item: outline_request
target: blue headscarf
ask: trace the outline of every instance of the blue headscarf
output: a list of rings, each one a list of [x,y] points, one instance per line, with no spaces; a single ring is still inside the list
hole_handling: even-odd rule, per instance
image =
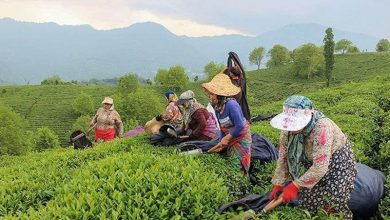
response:
[[[287,154],[288,168],[290,174],[295,180],[301,176],[301,169],[303,161],[306,159],[304,153],[303,149],[303,145],[304,139],[308,136],[315,126],[319,119],[323,118],[326,116],[322,113],[314,110],[311,100],[304,96],[297,95],[293,95],[288,98],[283,104],[292,108],[303,109],[313,109],[312,117],[308,124],[303,128],[302,132],[294,135],[289,133],[288,138]]]
[[[168,99],[170,98],[168,97],[172,94],[174,94],[174,91],[170,90],[167,90],[164,94],[164,96]]]

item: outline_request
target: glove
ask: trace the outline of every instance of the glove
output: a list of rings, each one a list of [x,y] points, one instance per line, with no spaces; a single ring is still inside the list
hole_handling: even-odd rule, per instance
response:
[[[276,198],[278,192],[282,192],[283,190],[283,186],[279,185],[274,185],[274,186],[269,196],[269,200],[272,200]]]
[[[158,121],[161,121],[162,119],[162,115],[158,115],[154,118]]]
[[[282,197],[284,203],[287,203],[297,198],[299,189],[298,188],[295,184],[294,182],[290,182],[283,190]]]

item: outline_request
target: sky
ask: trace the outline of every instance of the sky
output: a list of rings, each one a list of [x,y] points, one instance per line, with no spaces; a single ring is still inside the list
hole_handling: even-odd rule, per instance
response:
[[[368,34],[377,37],[390,39],[390,0],[205,0],[97,0],[0,0],[0,18],[8,17],[21,21],[44,22],[53,22],[63,25],[76,25],[87,24],[99,30],[103,30],[126,27],[136,23],[149,21],[159,23],[177,35],[198,36],[208,36],[228,34],[241,34],[251,36],[255,36],[271,30],[275,30],[288,24],[315,23],[346,31]]]

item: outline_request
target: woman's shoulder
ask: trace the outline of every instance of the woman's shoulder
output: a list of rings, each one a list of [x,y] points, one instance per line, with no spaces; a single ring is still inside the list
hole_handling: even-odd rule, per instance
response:
[[[231,98],[226,102],[226,106],[230,106],[228,107],[233,106],[239,106],[239,105],[236,99],[232,98]]]

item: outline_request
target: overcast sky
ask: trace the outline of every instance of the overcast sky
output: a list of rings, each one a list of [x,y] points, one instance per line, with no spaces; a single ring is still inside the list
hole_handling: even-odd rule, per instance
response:
[[[48,22],[71,25],[88,24],[97,29],[109,29],[125,27],[138,22],[152,21],[162,24],[172,32],[179,35],[198,36],[229,34],[235,33],[249,35],[258,35],[264,32],[280,28],[285,25],[297,23],[316,23],[347,31],[369,34],[381,38],[385,37],[390,39],[390,0],[0,0],[0,18],[9,17],[21,21]]]

